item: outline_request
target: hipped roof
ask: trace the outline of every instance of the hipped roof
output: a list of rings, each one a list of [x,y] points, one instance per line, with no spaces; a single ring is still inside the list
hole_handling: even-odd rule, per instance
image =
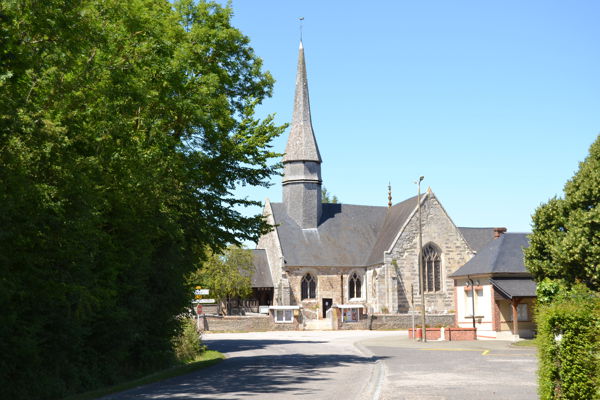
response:
[[[451,275],[450,276],[454,278],[470,275],[495,274],[527,274],[528,272],[525,267],[524,260],[523,249],[529,246],[528,238],[526,233],[505,233],[498,238],[490,241],[470,260]]]

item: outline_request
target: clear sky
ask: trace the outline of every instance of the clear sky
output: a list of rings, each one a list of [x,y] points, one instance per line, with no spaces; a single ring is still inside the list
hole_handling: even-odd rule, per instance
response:
[[[530,232],[531,215],[538,205],[561,193],[565,183],[577,169],[600,130],[600,1],[335,1],[233,0],[233,24],[251,39],[252,46],[276,80],[273,97],[262,104],[259,115],[275,113],[277,123],[291,122],[299,38],[299,17],[304,17],[303,32],[314,131],[321,151],[323,184],[345,204],[387,205],[387,184],[391,181],[394,204],[416,194],[415,179],[424,174],[423,188],[430,186],[458,227],[506,227],[513,232]],[[281,201],[281,177],[275,177],[271,189],[241,189],[235,194],[259,200]],[[275,151],[284,152],[288,131],[275,142]],[[261,212],[259,207],[245,212]]]

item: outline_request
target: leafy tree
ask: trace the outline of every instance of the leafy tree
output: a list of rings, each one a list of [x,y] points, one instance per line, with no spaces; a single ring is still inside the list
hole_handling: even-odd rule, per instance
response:
[[[225,309],[226,315],[229,311],[229,303],[231,299],[246,297],[252,293],[251,278],[254,271],[253,258],[251,250],[245,249],[235,246],[230,246],[221,253],[217,253],[207,250],[208,255],[202,265],[198,270],[191,274],[188,280],[191,286],[199,284],[205,288],[209,288],[211,298],[215,298]]]
[[[265,185],[278,167],[269,161],[278,155],[271,151],[269,142],[283,131],[270,116],[261,121],[254,116],[254,108],[271,93],[273,81],[249,45],[249,40],[230,24],[232,9],[207,1],[130,0],[126,1],[80,0],[0,1],[0,244],[0,398],[52,398],[136,376],[172,362],[171,338],[181,329],[175,316],[188,304],[184,276],[194,269],[206,246],[220,250],[230,243],[256,239],[266,227],[260,216],[244,217],[233,206],[257,203],[231,195],[237,185]]]
[[[568,287],[577,282],[581,282],[594,291],[600,291],[600,135],[590,148],[588,157],[581,163],[577,172],[566,184],[564,190],[564,198],[554,198],[539,207],[533,216],[533,231],[530,237],[530,247],[525,250],[525,264],[536,280],[541,281],[545,278],[559,281]],[[542,286],[546,292],[556,291],[549,282]]]
[[[330,194],[324,186],[323,186],[321,190],[322,199],[322,203],[331,203],[336,204],[339,202],[337,196],[333,195]]]

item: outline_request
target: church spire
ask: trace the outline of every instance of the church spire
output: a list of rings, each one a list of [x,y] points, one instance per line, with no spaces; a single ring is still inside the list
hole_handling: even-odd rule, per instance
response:
[[[303,229],[310,229],[317,228],[322,213],[321,194],[321,165],[322,161],[314,134],[311,118],[307,78],[303,44],[300,42],[294,106],[291,128],[283,160],[284,172],[282,183],[283,187],[283,201],[288,215]]]
[[[297,70],[294,109],[292,119],[291,129],[288,140],[283,161],[313,161],[321,163],[322,161],[312,126],[309,96],[307,77],[303,45],[301,40],[299,47],[298,65]]]

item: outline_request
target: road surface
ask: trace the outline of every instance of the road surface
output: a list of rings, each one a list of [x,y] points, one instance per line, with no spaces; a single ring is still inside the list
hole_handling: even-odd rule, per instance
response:
[[[375,338],[360,342],[377,357],[381,357],[384,380],[377,400],[395,399],[400,400],[537,400],[537,360],[535,347],[516,347],[505,341],[464,341],[448,342],[432,341],[425,343],[415,342],[407,338],[389,337],[387,338]]]
[[[279,400],[304,398],[334,400],[360,400],[377,398],[382,378],[379,374],[382,370],[377,357],[373,357],[354,345],[355,341],[398,336],[398,332],[358,331],[292,331],[231,334],[206,334],[203,341],[211,348],[223,352],[226,356],[226,360],[214,366],[185,375],[102,398],[123,400],[138,399],[250,399]]]
[[[491,341],[437,342],[419,343],[408,339],[405,331],[291,331],[230,334],[206,334],[204,340],[208,346],[225,354],[226,360],[214,366],[181,376],[105,397],[104,400],[159,399],[247,399],[282,400],[303,398],[333,400],[480,400],[528,400],[537,398],[535,348],[516,347],[507,342]]]

